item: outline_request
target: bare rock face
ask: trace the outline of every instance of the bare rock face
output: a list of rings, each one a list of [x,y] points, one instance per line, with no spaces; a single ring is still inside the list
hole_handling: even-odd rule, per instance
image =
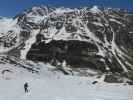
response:
[[[108,74],[106,76],[105,74],[105,78],[104,81],[110,83],[122,83],[124,81],[120,78],[122,77],[116,74]]]
[[[74,68],[82,68],[94,70],[103,73],[110,73],[114,74],[118,73],[120,77],[127,78],[130,80],[133,80],[133,22],[133,12],[124,11],[117,9],[109,9],[99,8],[95,6],[91,8],[92,7],[85,7],[80,9],[60,8],[42,6],[40,7],[34,7],[23,12],[16,16],[14,19],[18,19],[17,26],[18,24],[21,30],[19,36],[22,42],[21,45],[22,47],[20,51],[20,58],[36,61],[46,62],[56,66],[63,63],[65,61],[67,66]],[[114,80],[116,79],[113,75],[108,75],[108,81]],[[26,55],[22,57],[23,53]]]

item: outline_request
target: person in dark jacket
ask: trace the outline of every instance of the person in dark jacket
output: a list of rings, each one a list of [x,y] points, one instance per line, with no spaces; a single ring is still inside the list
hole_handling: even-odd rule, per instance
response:
[[[98,83],[98,81],[93,81],[92,84],[94,84]]]
[[[26,93],[30,92],[29,91],[28,87],[29,87],[28,83],[26,82],[24,85],[25,94]]]

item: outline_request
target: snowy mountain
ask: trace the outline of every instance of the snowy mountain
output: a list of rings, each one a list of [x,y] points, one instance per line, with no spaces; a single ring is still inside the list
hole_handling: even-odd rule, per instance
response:
[[[104,8],[99,8],[96,6],[92,7],[76,8],[75,9],[69,8],[59,8],[44,6],[34,7],[26,10],[13,18],[0,18],[0,54],[11,58],[19,59],[23,61],[30,60],[35,62],[39,62],[48,63],[62,71],[65,74],[69,74],[73,72],[77,72],[85,76],[94,75],[105,75],[105,80],[103,81],[110,82],[124,82],[125,80],[131,83],[133,80],[133,20],[133,13],[126,11],[118,9]]]

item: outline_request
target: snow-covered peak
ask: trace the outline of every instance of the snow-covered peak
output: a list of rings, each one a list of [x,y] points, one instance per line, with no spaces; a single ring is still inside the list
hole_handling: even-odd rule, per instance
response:
[[[93,13],[98,13],[102,11],[97,7],[99,6],[94,6],[89,10]]]
[[[62,14],[72,12],[75,10],[68,8],[57,8],[54,12],[57,14]]]
[[[37,24],[41,24],[44,20],[47,20],[48,16],[43,15],[45,16],[36,16],[34,15],[30,16],[32,15],[27,15],[27,21],[30,22]]]
[[[15,20],[11,18],[3,18],[1,19],[0,20],[0,36],[3,34],[5,34],[10,31],[12,31],[16,33],[19,33],[20,31],[20,29],[18,25],[17,24],[18,20],[16,18]]]

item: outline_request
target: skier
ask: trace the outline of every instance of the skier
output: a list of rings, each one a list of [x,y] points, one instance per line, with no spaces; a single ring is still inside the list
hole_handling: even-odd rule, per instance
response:
[[[28,88],[29,86],[27,82],[24,84],[24,88],[26,94],[27,93],[29,92]]]
[[[98,81],[93,81],[92,84],[94,84],[98,83]]]

